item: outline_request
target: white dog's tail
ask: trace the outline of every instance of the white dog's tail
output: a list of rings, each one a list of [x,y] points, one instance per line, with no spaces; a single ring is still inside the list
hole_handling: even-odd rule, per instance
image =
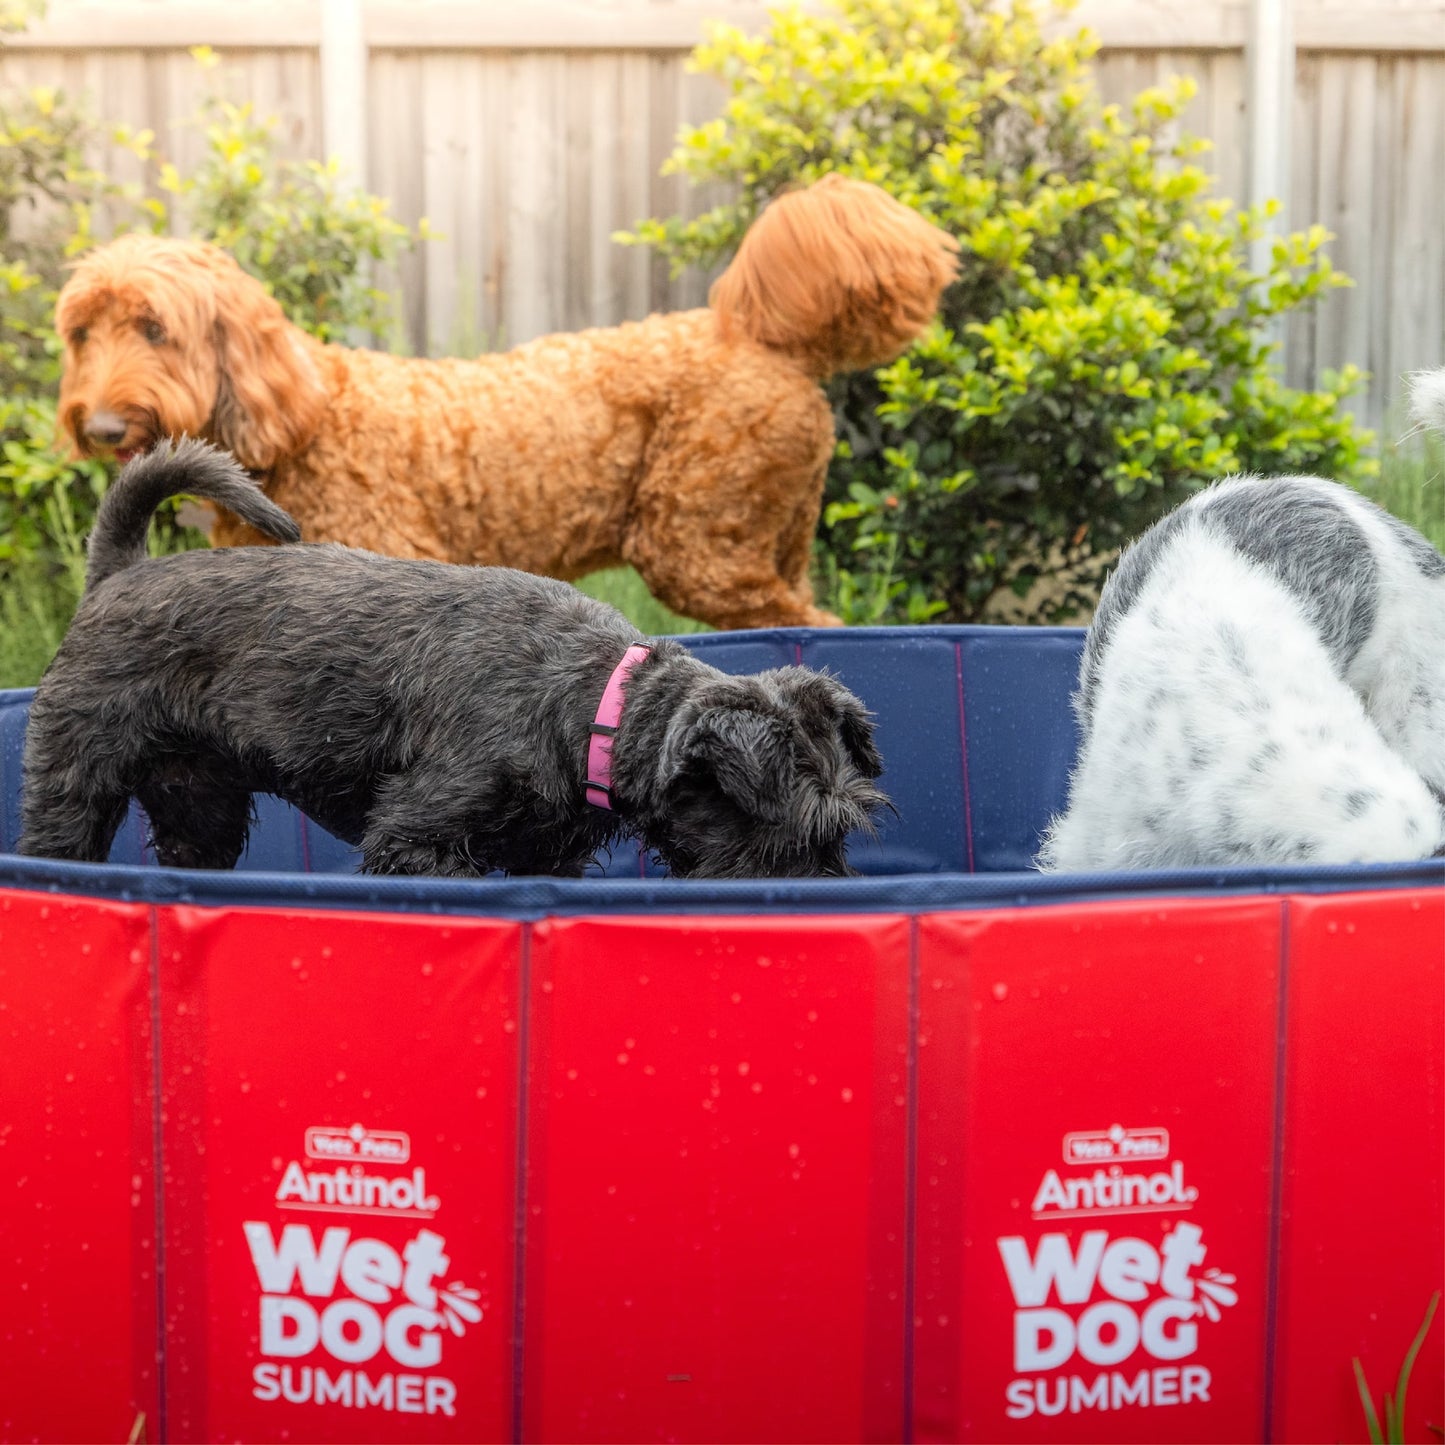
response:
[[[780,196],[770,203],[746,233],[732,262],[713,285],[709,299],[725,340],[743,336],[793,357],[820,379],[848,370],[867,368],[893,360],[925,329],[936,312],[941,293],[957,274],[956,240],[875,185],[830,174],[805,189]]]
[[[299,542],[301,530],[291,516],[266,497],[258,485],[231,455],[197,439],[184,438],[175,442],[164,442],[126,464],[102,500],[88,544],[86,594],[115,573],[146,558],[146,537],[151,517],[160,504],[174,495],[189,494],[218,503],[258,530],[280,542]]]
[[[1418,426],[1445,435],[1445,367],[1433,370],[1416,372],[1409,379],[1410,411],[1412,419]]]

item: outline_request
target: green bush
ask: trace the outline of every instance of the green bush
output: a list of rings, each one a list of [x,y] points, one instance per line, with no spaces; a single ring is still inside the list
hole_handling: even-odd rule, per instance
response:
[[[108,477],[100,462],[70,462],[56,450],[55,396],[60,374],[59,343],[53,332],[52,310],[65,262],[88,242],[95,209],[103,204],[128,219],[138,204],[133,194],[108,182],[85,162],[85,151],[102,139],[102,130],[59,91],[46,87],[0,96],[0,605],[0,684],[31,678],[37,660],[43,665],[63,631],[83,579],[83,536]],[[0,36],[19,29],[39,10],[38,4],[0,0]],[[113,138],[130,145],[146,142],[117,131]],[[37,637],[47,650],[36,654]]]
[[[876,182],[950,231],[961,243],[961,280],[945,296],[940,323],[895,365],[831,384],[841,442],[829,477],[819,545],[821,586],[848,620],[977,620],[1004,589],[1035,596],[1034,619],[1058,621],[1092,605],[1103,571],[1121,543],[1206,481],[1233,470],[1309,470],[1356,481],[1370,471],[1366,442],[1338,403],[1362,378],[1350,368],[1314,392],[1292,392],[1275,379],[1265,325],[1346,280],[1330,268],[1320,227],[1276,241],[1267,273],[1252,274],[1246,252],[1264,219],[1209,196],[1209,178],[1192,160],[1202,145],[1169,134],[1191,91],[1184,82],[1139,95],[1129,112],[1099,103],[1088,74],[1096,42],[1085,32],[1048,40],[1030,0],[837,0],[830,14],[778,11],[762,37],[718,26],[691,65],[726,82],[731,95],[721,119],[683,130],[667,169],[735,187],[736,199],[696,219],[646,220],[628,240],[657,247],[678,268],[711,263],[732,247],[769,197],[834,170]]]
[[[81,105],[53,88],[0,93],[0,687],[34,681],[65,631],[83,580],[83,542],[111,473],[108,463],[68,459],[58,435],[55,412],[61,351],[53,330],[53,306],[66,262],[93,243],[102,217],[107,230],[176,229],[218,240],[270,288],[292,320],[323,338],[390,326],[391,302],[368,282],[368,266],[393,260],[413,234],[388,215],[385,202],[343,186],[334,167],[276,157],[273,124],[216,96],[206,101],[199,117],[206,153],[194,173],[185,177],[154,154],[154,136],[96,123]],[[109,140],[156,164],[158,186],[168,201],[111,183],[86,163],[85,154]],[[163,552],[204,543],[166,511],[158,521],[152,548]],[[42,8],[33,0],[0,0],[0,35],[19,29]],[[211,69],[215,55],[198,49],[196,62]]]

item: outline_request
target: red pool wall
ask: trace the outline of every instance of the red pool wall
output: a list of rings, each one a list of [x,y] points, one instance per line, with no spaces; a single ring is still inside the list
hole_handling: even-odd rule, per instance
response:
[[[143,1412],[147,1440],[1309,1440],[1365,1437],[1350,1361],[1359,1355],[1378,1398],[1392,1381],[1442,1274],[1445,901],[1435,889],[1346,894],[1126,900],[930,914],[566,917],[532,923],[419,914],[153,906],[0,890],[0,1322],[0,1438],[123,1440]],[[1407,1439],[1445,1417],[1438,1321],[1409,1390]]]

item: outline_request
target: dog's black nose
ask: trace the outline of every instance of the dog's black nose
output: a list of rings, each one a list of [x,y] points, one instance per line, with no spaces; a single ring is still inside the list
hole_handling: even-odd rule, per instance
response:
[[[84,427],[84,433],[87,438],[103,445],[114,445],[123,439],[128,428],[126,422],[116,414],[105,411],[96,411],[89,416]]]

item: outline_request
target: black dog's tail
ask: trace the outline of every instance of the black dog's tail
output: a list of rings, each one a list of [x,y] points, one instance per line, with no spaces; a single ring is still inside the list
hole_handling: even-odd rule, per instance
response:
[[[299,542],[300,530],[293,518],[269,499],[231,455],[196,439],[184,438],[173,443],[162,442],[150,452],[127,463],[102,500],[89,541],[85,589],[88,593],[110,576],[146,558],[146,537],[151,517],[161,503],[178,494],[189,494],[218,503],[258,530],[281,542]]]

